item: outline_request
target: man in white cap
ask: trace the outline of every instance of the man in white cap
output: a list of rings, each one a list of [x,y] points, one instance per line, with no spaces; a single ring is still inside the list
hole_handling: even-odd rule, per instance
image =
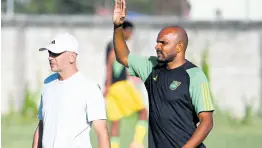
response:
[[[76,59],[79,52],[79,46],[76,38],[67,32],[59,34],[44,48],[39,49],[40,51],[47,50],[49,54],[49,60],[51,71],[56,72],[45,79],[41,95],[41,100],[38,115],[39,123],[34,134],[33,143],[32,147],[36,148],[40,147],[45,148],[92,148],[89,135],[92,124],[94,128],[98,139],[99,148],[110,148],[110,143],[108,131],[106,123],[106,114],[104,98],[99,86],[85,77],[76,67]]]

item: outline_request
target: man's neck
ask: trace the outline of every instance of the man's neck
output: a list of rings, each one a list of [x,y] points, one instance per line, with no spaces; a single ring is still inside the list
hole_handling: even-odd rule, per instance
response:
[[[67,70],[62,72],[58,72],[59,76],[59,80],[61,81],[65,80],[69,78],[73,75],[78,72],[78,69],[76,68],[71,68],[73,69],[69,69]]]
[[[185,58],[181,58],[177,57],[171,62],[167,63],[167,69],[174,69],[181,66],[186,62]]]

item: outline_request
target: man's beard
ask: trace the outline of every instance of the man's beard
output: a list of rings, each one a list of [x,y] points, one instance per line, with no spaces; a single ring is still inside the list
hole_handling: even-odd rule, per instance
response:
[[[157,59],[158,63],[165,64],[166,64],[170,61],[166,60],[161,60]]]
[[[167,54],[167,56],[161,51],[163,50],[157,49],[156,53],[157,51],[157,54],[160,54],[162,58],[160,61],[158,57],[157,60],[160,65],[165,65],[170,62],[171,62],[176,58],[176,54],[172,56],[168,56]]]
[[[176,56],[177,55],[170,57],[169,56],[166,60],[166,58],[163,60],[161,60],[157,59],[158,63],[166,64],[174,60]]]

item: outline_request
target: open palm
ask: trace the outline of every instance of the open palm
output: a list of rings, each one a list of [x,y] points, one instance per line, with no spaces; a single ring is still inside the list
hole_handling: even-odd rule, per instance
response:
[[[113,15],[113,22],[115,25],[119,25],[123,24],[124,21],[126,16],[126,4],[125,0],[115,0],[115,3]]]

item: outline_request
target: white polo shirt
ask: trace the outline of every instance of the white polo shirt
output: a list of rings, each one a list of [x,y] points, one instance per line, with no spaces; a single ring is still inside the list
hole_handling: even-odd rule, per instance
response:
[[[58,81],[58,74],[56,73],[48,77],[45,81],[42,93],[41,101],[38,113],[38,118],[43,121],[43,133],[42,144],[43,148],[91,148],[91,145],[89,133],[91,128],[92,121],[102,119],[106,119],[106,112],[104,99],[101,91],[98,85],[86,79],[84,75],[78,72],[69,78],[63,81]]]

